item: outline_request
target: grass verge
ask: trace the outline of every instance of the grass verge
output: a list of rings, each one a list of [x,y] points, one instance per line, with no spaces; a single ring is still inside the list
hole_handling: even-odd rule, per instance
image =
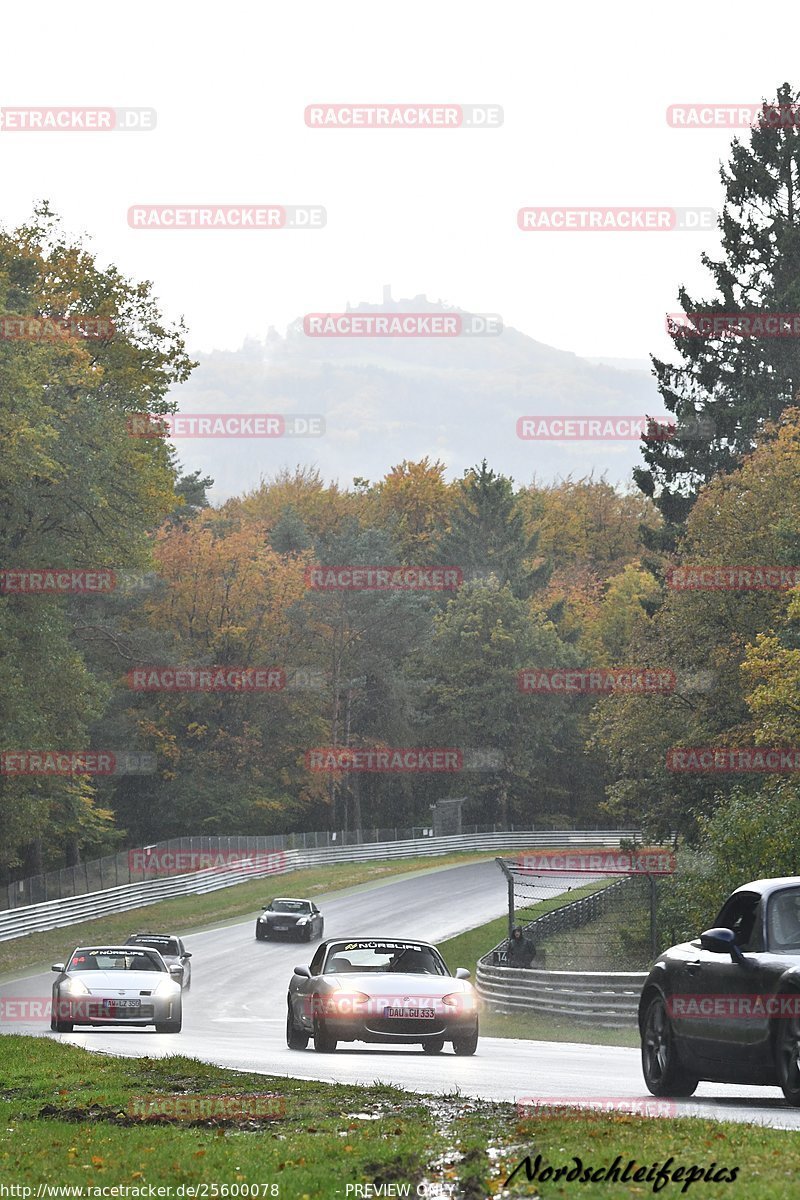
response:
[[[0,1144],[0,1184],[33,1187],[49,1184],[82,1189],[72,1195],[93,1196],[88,1188],[128,1187],[127,1196],[147,1196],[149,1187],[169,1187],[172,1195],[242,1196],[280,1196],[282,1200],[306,1200],[376,1194],[353,1187],[369,1184],[386,1194],[444,1196],[459,1200],[522,1196],[553,1198],[569,1194],[567,1182],[528,1182],[523,1168],[507,1186],[506,1179],[527,1154],[540,1175],[553,1166],[607,1168],[619,1154],[621,1171],[633,1159],[632,1171],[671,1159],[670,1172],[682,1166],[738,1172],[735,1182],[725,1183],[721,1193],[731,1200],[781,1200],[796,1195],[800,1148],[795,1133],[711,1121],[556,1111],[552,1115],[522,1116],[513,1105],[447,1096],[414,1095],[383,1085],[357,1087],[233,1072],[181,1057],[133,1060],[95,1054],[45,1038],[10,1036],[2,1040],[3,1078],[0,1090],[0,1120],[6,1132]],[[581,1197],[635,1197],[654,1192],[652,1182],[580,1183]],[[662,1190],[667,1198],[683,1194],[680,1179]],[[718,1195],[720,1189],[694,1186],[691,1195]]]
[[[639,1037],[636,1029],[611,1029],[592,1024],[577,1024],[574,1019],[549,1017],[541,1014],[525,1012],[510,1014],[499,1014],[485,1008],[481,1015],[481,1034],[486,1036],[638,1047]],[[508,929],[507,919],[503,917],[473,929],[441,943],[439,947],[452,972],[459,966],[466,967],[475,975],[478,959],[507,935]],[[594,882],[571,890],[568,894],[548,898],[526,910],[526,920],[532,919],[592,892],[599,890],[608,884]],[[552,966],[548,954],[548,968]]]
[[[124,940],[132,931],[143,926],[181,933],[253,915],[253,919],[270,896],[278,894],[312,896],[401,875],[413,871],[472,862],[487,858],[486,854],[463,853],[439,856],[422,856],[412,859],[346,863],[301,869],[285,874],[247,882],[206,894],[174,898],[125,913],[102,916],[96,919],[0,943],[0,978],[27,968],[43,967],[60,960],[81,942]]]

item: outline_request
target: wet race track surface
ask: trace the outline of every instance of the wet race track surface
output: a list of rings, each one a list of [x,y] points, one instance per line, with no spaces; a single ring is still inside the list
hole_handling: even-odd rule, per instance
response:
[[[82,1031],[67,1035],[51,1034],[46,1019],[0,1020],[0,1033],[42,1034],[94,1051],[136,1056],[180,1053],[230,1068],[351,1084],[389,1083],[411,1091],[451,1093],[458,1089],[464,1096],[509,1101],[528,1098],[641,1100],[655,1106],[642,1081],[638,1049],[483,1037],[474,1058],[455,1057],[449,1045],[440,1056],[425,1055],[422,1049],[343,1044],[334,1055],[289,1051],[285,1042],[286,991],[294,964],[309,964],[316,944],[255,942],[255,915],[245,921],[185,936],[187,947],[193,954],[192,988],[184,997],[183,1032],[160,1036],[150,1030]],[[423,872],[315,898],[325,917],[325,937],[378,935],[416,938],[437,942],[506,912],[506,884],[495,864],[489,861]],[[701,1083],[694,1098],[674,1102],[675,1115],[694,1115],[800,1129],[800,1111],[786,1105],[779,1089]],[[49,1001],[53,975],[47,971],[0,983],[0,997]],[[68,928],[64,930],[64,957],[75,947]],[[584,877],[564,880],[564,887],[587,882]],[[264,881],[265,903],[275,886]],[[132,913],[131,930],[140,922]]]

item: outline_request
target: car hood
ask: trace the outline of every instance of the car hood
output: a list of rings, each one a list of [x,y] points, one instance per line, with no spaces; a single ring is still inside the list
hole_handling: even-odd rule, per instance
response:
[[[110,993],[119,994],[138,994],[142,991],[153,992],[160,983],[163,987],[164,981],[180,986],[165,973],[152,971],[109,971],[100,970],[87,972],[71,972],[68,979],[79,979],[93,995]]]
[[[302,913],[290,913],[266,912],[262,914],[268,921],[273,921],[281,923],[293,924],[302,918],[308,918],[312,914]]]
[[[384,998],[388,997],[435,998],[458,992],[472,993],[474,989],[468,981],[450,977],[422,974],[407,974],[396,972],[378,974],[373,972],[357,973],[345,973],[331,975],[324,975],[324,979],[336,987],[346,990],[361,991],[371,996],[378,995]]]

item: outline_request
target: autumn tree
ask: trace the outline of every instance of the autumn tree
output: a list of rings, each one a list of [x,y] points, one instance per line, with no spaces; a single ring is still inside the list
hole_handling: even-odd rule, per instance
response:
[[[794,119],[799,94],[784,82],[773,101],[765,101],[759,121],[749,134],[749,142],[734,139],[729,160],[720,170],[725,196],[720,220],[721,254],[717,259],[704,252],[700,260],[712,275],[715,292],[706,299],[693,299],[684,286],[678,292],[683,317],[672,325],[671,336],[678,363],[652,359],[658,387],[667,411],[676,415],[675,436],[643,444],[644,466],[634,471],[636,482],[645,495],[653,498],[668,526],[651,539],[652,544],[673,544],[703,485],[716,476],[730,473],[756,444],[765,423],[776,419],[797,397],[800,380],[800,348],[795,337],[720,332],[710,338],[701,332],[697,315],[772,313],[794,314],[800,309],[800,129]]]
[[[50,567],[127,569],[147,566],[149,550],[146,533],[175,506],[173,456],[162,440],[129,436],[131,417],[171,411],[168,388],[186,379],[192,366],[185,352],[182,326],[167,327],[154,300],[150,284],[126,280],[115,267],[100,268],[82,242],[69,239],[46,204],[40,204],[28,223],[13,231],[0,230],[0,312],[29,319],[28,330],[45,320],[60,333],[0,339],[0,560],[7,569]],[[74,633],[69,600],[38,595],[0,594],[0,632],[5,660],[0,745],[7,748],[73,749],[87,747],[90,723],[102,713],[107,693],[90,675]],[[0,865],[36,868],[42,857],[42,837],[62,836],[74,855],[80,846],[97,845],[104,818],[88,815],[93,787],[63,778],[24,780],[0,777]],[[107,323],[91,328],[96,317]]]

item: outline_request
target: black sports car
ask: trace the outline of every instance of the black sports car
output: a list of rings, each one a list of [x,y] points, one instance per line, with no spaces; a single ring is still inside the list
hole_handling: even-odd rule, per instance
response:
[[[789,1104],[800,1105],[800,877],[757,880],[737,888],[724,904],[713,925],[696,940],[670,948],[657,959],[644,984],[638,1009],[643,1073],[647,1088],[656,1096],[690,1096],[701,1081],[780,1086]]]
[[[421,1044],[425,1053],[439,1053],[450,1040],[457,1055],[474,1055],[478,1042],[478,997],[468,979],[470,972],[460,967],[453,977],[437,949],[428,943],[392,938],[355,938],[324,941],[318,948],[309,967],[295,967],[287,995],[287,1045],[294,1050],[304,1050],[312,1036],[316,1052],[335,1052],[339,1041],[382,1043]]]
[[[263,908],[263,914],[256,920],[255,935],[257,940],[265,940],[285,936],[299,937],[300,940],[310,941],[317,937],[322,937],[324,929],[324,920],[317,906],[311,900],[291,898],[276,898]]]

